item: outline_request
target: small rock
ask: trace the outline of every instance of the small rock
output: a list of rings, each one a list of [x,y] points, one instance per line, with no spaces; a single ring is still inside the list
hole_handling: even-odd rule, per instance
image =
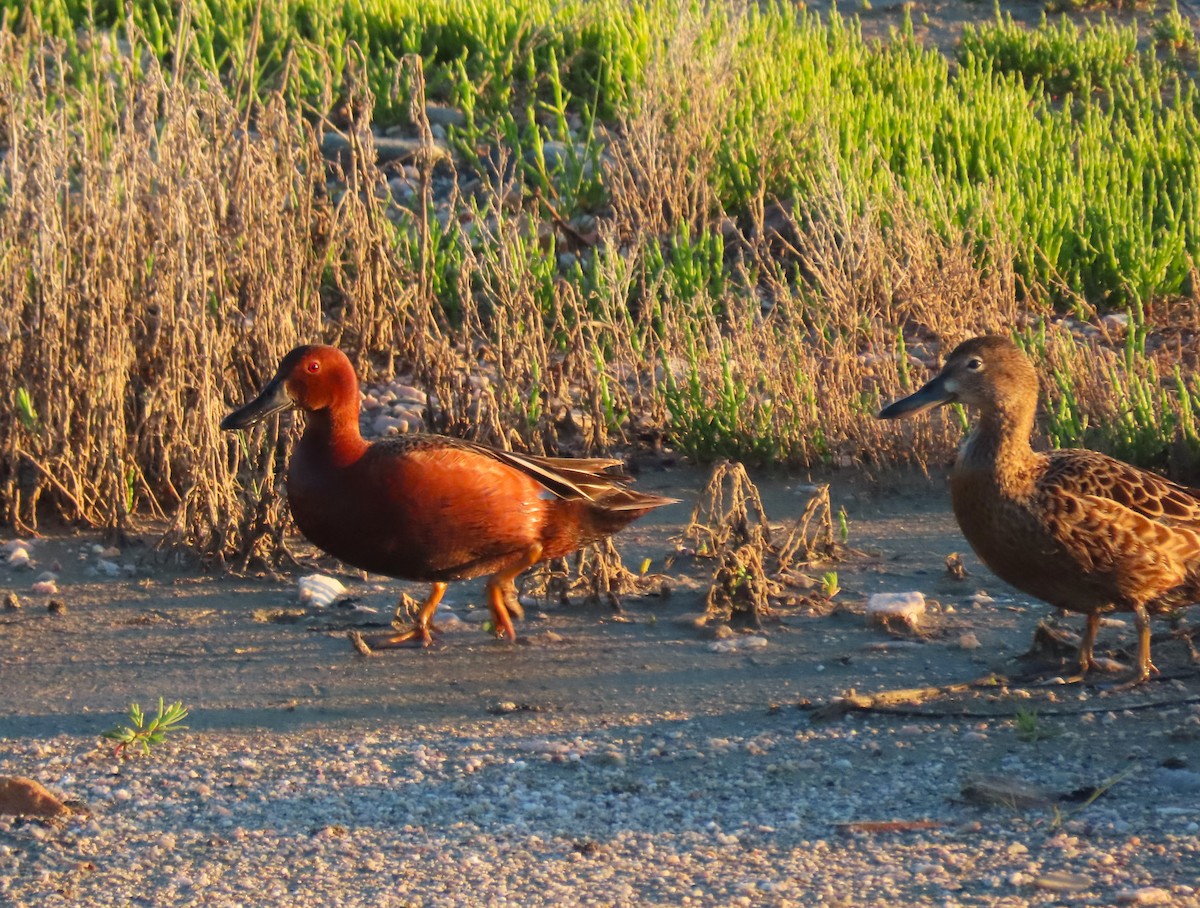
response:
[[[721,639],[709,645],[709,650],[718,653],[730,653],[748,649],[762,648],[768,646],[768,641],[765,637],[749,635]]]
[[[1128,328],[1130,318],[1128,313],[1108,313],[1100,319],[1101,326],[1106,330],[1112,333],[1123,334]]]
[[[1124,905],[1167,905],[1172,904],[1172,896],[1168,890],[1157,887],[1143,887],[1133,890],[1122,890],[1116,894],[1116,903]]]
[[[1059,892],[1063,893],[1084,891],[1092,887],[1093,883],[1091,878],[1081,874],[1077,874],[1064,871],[1051,871],[1038,876],[1033,880],[1036,888],[1052,892]]]
[[[25,540],[17,538],[4,543],[0,548],[0,553],[7,557],[17,550],[22,549],[28,550],[32,544]]]
[[[460,127],[465,125],[467,121],[465,113],[457,109],[428,103],[426,107],[426,115],[431,125],[440,125],[444,127]]]
[[[1200,793],[1200,772],[1183,769],[1158,768],[1153,772],[1151,777],[1154,784],[1159,787],[1179,793]]]
[[[964,580],[969,576],[961,557],[957,552],[952,552],[945,558],[946,574],[950,579],[960,581]]]
[[[1037,786],[1019,779],[1007,776],[980,776],[970,780],[963,785],[961,792],[963,799],[968,802],[988,806],[997,806],[1013,809],[1041,806],[1048,804],[1051,800],[1048,794]]]
[[[54,817],[71,813],[70,808],[66,807],[59,799],[38,782],[24,777],[0,777],[0,814],[49,817]]]
[[[8,610],[17,610],[21,608],[21,603],[16,593],[9,591],[4,598],[4,607]]]
[[[966,632],[959,636],[957,641],[959,648],[966,650],[973,650],[981,648],[981,644],[977,636],[974,632]]]
[[[870,595],[866,611],[868,618],[872,623],[886,624],[892,620],[898,620],[915,629],[926,609],[925,595],[918,591],[899,593],[878,593]]]
[[[552,645],[561,644],[564,639],[561,635],[553,631],[547,630],[539,634],[531,634],[522,636],[519,640],[527,645],[535,646],[542,645]],[[440,621],[444,625],[444,621]]]
[[[269,608],[267,609],[254,609],[251,614],[252,620],[261,623],[295,624],[309,616],[306,611],[302,609]]]
[[[389,137],[377,136],[372,139],[377,161],[382,164],[393,161],[403,161],[427,156],[432,163],[444,160],[452,160],[452,152],[445,142],[436,141],[427,147],[417,138],[401,136]],[[338,133],[327,132],[321,142],[321,151],[326,157],[338,159],[350,151],[350,141]]]
[[[96,567],[99,572],[110,577],[116,577],[120,575],[121,571],[121,567],[117,563],[104,559],[97,561]]]
[[[385,414],[376,417],[372,422],[372,428],[375,434],[382,436],[390,436],[400,434],[406,434],[409,428],[407,420],[401,419],[391,415]]]
[[[31,589],[33,593],[39,594],[52,595],[58,592],[57,583],[53,580],[44,580],[33,583]]]
[[[47,610],[49,614],[58,616],[65,615],[67,611],[67,607],[63,601],[56,599],[51,599],[47,605]]]
[[[32,565],[32,560],[30,555],[28,549],[22,546],[18,546],[10,551],[8,555],[7,562],[9,566],[16,569],[25,568],[30,568]]]
[[[418,387],[412,385],[397,383],[392,386],[392,390],[395,394],[398,401],[405,404],[422,408],[426,405],[427,399],[426,393]]]

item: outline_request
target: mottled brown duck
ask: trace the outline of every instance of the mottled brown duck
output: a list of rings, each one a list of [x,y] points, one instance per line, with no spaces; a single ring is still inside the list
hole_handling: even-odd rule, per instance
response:
[[[1150,658],[1150,617],[1200,600],[1200,492],[1096,452],[1073,448],[1036,453],[1030,443],[1038,397],[1038,378],[1028,358],[1012,341],[995,335],[966,340],[949,355],[941,371],[920,390],[884,409],[878,417],[891,419],[915,415],[946,403],[959,402],[978,411],[978,421],[962,445],[949,479],[953,510],[964,536],[987,567],[1007,583],[1056,607],[1087,615],[1079,655],[1080,670],[1084,673],[1095,666],[1093,650],[1101,615],[1112,610],[1133,612],[1138,635],[1137,667],[1132,680],[1140,684],[1155,670]]]

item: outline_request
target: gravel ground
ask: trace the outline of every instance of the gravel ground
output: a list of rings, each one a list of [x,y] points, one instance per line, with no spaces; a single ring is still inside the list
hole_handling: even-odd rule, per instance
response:
[[[816,727],[791,710],[747,719],[735,734],[724,717],[675,719],[655,713],[630,713],[619,725],[603,719],[558,719],[512,714],[466,725],[190,736],[148,760],[116,760],[73,737],[10,743],[1,769],[25,771],[85,800],[95,813],[54,826],[5,818],[0,824],[0,891],[14,904],[73,902],[101,905],[246,904],[327,905],[867,905],[1200,904],[1200,773],[1159,768],[1136,715],[1107,715],[1093,720],[1115,730],[1108,752],[1062,751],[1051,742],[1013,748],[1011,729],[985,724],[857,719]],[[986,809],[957,802],[964,778],[984,767],[1064,793],[1121,774],[1126,778],[1089,806],[1065,805],[1057,810]],[[888,833],[852,833],[837,823],[894,819],[934,820],[935,828]],[[1200,710],[1180,713],[1180,727],[1200,731]]]
[[[0,614],[0,663],[7,696],[0,703],[0,774],[31,777],[89,810],[56,823],[0,816],[0,903],[15,905],[672,905],[1200,905],[1200,683],[1182,645],[1155,641],[1156,662],[1176,677],[1128,693],[1081,685],[981,692],[929,703],[926,715],[853,714],[823,723],[798,706],[842,693],[961,681],[1013,663],[1048,610],[999,586],[968,556],[966,582],[947,582],[941,561],[960,544],[941,487],[927,484],[911,494],[877,500],[873,489],[840,489],[834,496],[851,514],[851,542],[868,553],[838,567],[845,609],[826,616],[796,611],[758,634],[766,643],[716,650],[712,633],[694,628],[702,591],[682,580],[671,599],[630,602],[622,616],[600,607],[532,610],[519,647],[485,639],[477,586],[455,587],[449,602],[463,618],[433,649],[357,657],[340,633],[312,623],[263,620],[270,608],[296,604],[294,580],[209,578],[155,569],[129,552],[97,555],[93,540],[71,537],[37,543],[31,570],[0,572],[0,590],[18,590],[25,607]],[[145,704],[161,694],[192,706],[191,726],[145,756],[119,760],[98,737],[135,698]],[[862,612],[869,593],[916,589],[933,598],[928,637],[896,637],[868,624]],[[1040,803],[981,803],[970,788],[978,778],[1006,780],[1044,796]],[[661,558],[681,514],[622,537],[622,547]],[[51,615],[29,586],[51,560],[65,611]],[[792,514],[802,487],[763,483],[769,514]],[[386,611],[397,590],[344,577],[366,607]],[[1134,641],[1128,622],[1102,630],[1101,649]],[[1023,739],[1012,716],[1023,704],[1039,714]],[[699,480],[659,488],[687,498]],[[895,831],[847,824],[908,823]],[[122,565],[116,573],[96,568],[101,558]]]

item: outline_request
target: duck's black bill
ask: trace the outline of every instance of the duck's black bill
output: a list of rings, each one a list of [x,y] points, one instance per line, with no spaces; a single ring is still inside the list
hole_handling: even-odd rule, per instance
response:
[[[955,394],[946,389],[943,375],[938,375],[912,395],[894,402],[878,414],[878,419],[897,419],[922,413],[944,404],[952,402],[956,399]]]
[[[232,430],[248,428],[276,413],[294,406],[293,402],[286,392],[284,382],[277,378],[267,384],[256,398],[238,409],[230,413],[220,422],[221,430]]]

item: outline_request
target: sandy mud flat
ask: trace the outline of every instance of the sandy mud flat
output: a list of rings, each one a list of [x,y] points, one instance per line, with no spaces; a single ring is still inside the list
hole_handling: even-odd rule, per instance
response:
[[[93,537],[56,534],[33,544],[33,569],[0,569],[0,594],[15,591],[23,607],[0,612],[0,775],[28,776],[87,809],[57,823],[0,817],[0,900],[7,904],[182,905],[1027,905],[1200,904],[1200,681],[1185,644],[1160,623],[1153,652],[1166,678],[1126,693],[1097,684],[1020,685],[947,694],[916,706],[818,719],[808,707],[841,695],[968,681],[993,671],[1020,673],[1036,625],[1053,611],[1000,585],[967,553],[954,527],[943,483],[935,477],[890,490],[835,478],[831,498],[847,511],[853,556],[837,565],[836,611],[783,608],[758,631],[738,631],[729,647],[692,622],[703,609],[707,564],[680,561],[671,570],[673,595],[627,600],[619,614],[606,605],[530,606],[517,646],[488,638],[480,583],[453,586],[446,600],[454,616],[435,647],[358,656],[345,638],[348,623],[386,623],[398,592],[421,587],[342,573],[359,609],[304,610],[296,601],[295,577],[217,577],[164,564],[150,548],[129,544],[117,554]],[[701,472],[644,473],[640,485],[686,499],[618,537],[627,563],[662,566],[705,478]],[[120,760],[97,735],[120,721],[129,703],[156,704],[159,695],[191,707],[190,726],[145,756]],[[921,636],[871,626],[862,612],[870,593],[914,590],[929,598]],[[812,489],[807,482],[757,477],[773,521],[795,519]],[[1125,660],[1134,629],[1119,618],[1101,631],[1101,652]],[[29,592],[41,569],[58,568],[57,594]],[[945,558],[962,552],[967,579],[947,577]]]

